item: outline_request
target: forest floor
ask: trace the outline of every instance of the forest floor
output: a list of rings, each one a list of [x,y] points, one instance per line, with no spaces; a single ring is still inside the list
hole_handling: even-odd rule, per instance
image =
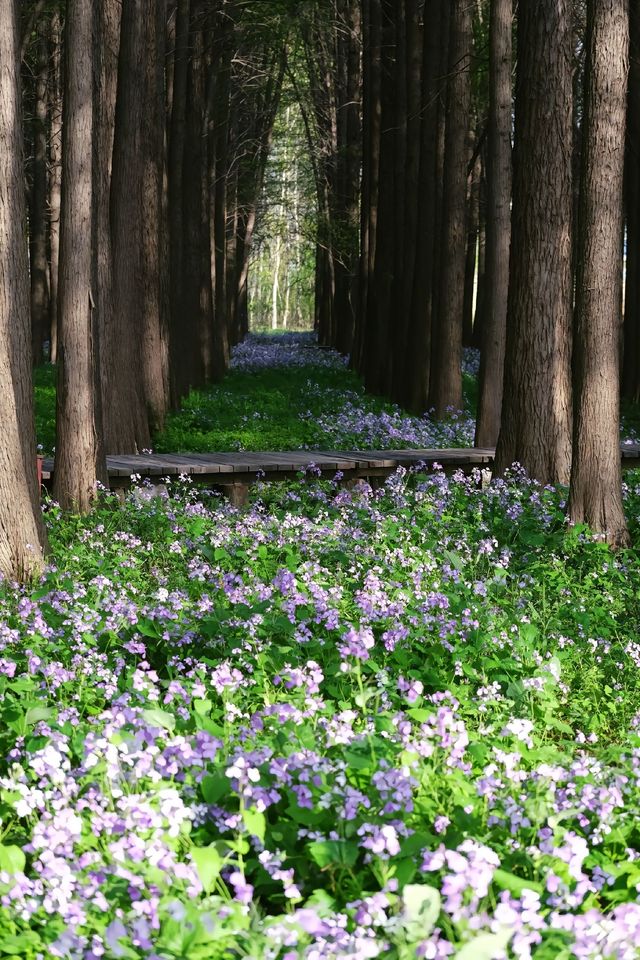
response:
[[[428,417],[414,417],[382,399],[366,394],[358,376],[347,368],[345,359],[335,352],[318,348],[311,333],[252,337],[234,349],[230,372],[222,383],[189,394],[180,411],[169,416],[165,431],[154,438],[154,452],[217,452],[243,450],[324,449],[391,449],[401,447],[457,447],[473,445],[476,380],[478,359],[476,351],[468,351],[465,358],[465,411],[453,411],[446,421],[438,422]],[[49,366],[36,371],[36,417],[38,441],[48,455],[55,446],[55,369]]]
[[[63,517],[51,502],[44,508],[52,550],[50,570],[33,588],[0,588],[0,955],[15,958],[191,960],[319,960],[323,958],[410,958],[631,960],[640,944],[640,475],[626,474],[625,499],[634,547],[616,555],[564,520],[564,491],[543,488],[519,474],[484,488],[472,478],[435,472],[398,472],[377,492],[362,483],[349,491],[311,476],[293,484],[256,485],[243,511],[181,480],[156,498],[139,489],[122,505],[109,495],[89,518]],[[327,358],[313,367],[265,368],[265,376],[310,379]]]

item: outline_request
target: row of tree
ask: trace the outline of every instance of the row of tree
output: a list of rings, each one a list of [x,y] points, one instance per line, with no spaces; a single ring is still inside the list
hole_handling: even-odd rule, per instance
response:
[[[149,445],[151,431],[190,388],[224,375],[231,345],[246,333],[251,248],[273,127],[284,82],[297,100],[305,133],[316,200],[315,313],[319,340],[349,354],[370,390],[386,394],[419,414],[432,406],[439,416],[462,403],[460,363],[463,341],[480,338],[482,357],[477,443],[497,444],[496,467],[501,472],[515,459],[542,482],[571,482],[571,512],[616,543],[624,542],[617,418],[623,222],[628,244],[624,381],[632,394],[638,375],[640,288],[633,270],[639,250],[638,75],[638,0],[631,0],[632,65],[627,86],[629,0],[518,0],[515,57],[512,0],[129,0],[1,1],[0,136],[9,167],[0,189],[0,373],[4,387],[0,413],[8,450],[0,476],[0,569],[17,572],[38,564],[44,544],[32,466],[35,454],[30,401],[30,355],[39,358],[48,340],[59,370],[55,494],[65,508],[88,509],[104,471],[104,452],[134,452]],[[30,272],[25,261],[22,85],[25,95]],[[626,131],[626,206],[622,203]]]
[[[513,51],[514,15],[512,0],[473,4],[466,0],[363,0],[363,150],[360,271],[352,361],[370,390],[386,395],[419,414],[431,407],[439,417],[462,406],[461,348],[470,335],[468,319],[478,251],[482,251],[475,336],[482,349],[476,444],[496,447],[496,473],[517,461],[543,483],[571,483],[570,517],[587,522],[614,544],[627,540],[621,498],[618,406],[624,230],[629,251],[624,346],[627,395],[638,399],[640,290],[637,278],[639,241],[639,4],[632,0],[632,69],[628,80],[629,6],[627,0],[519,0],[516,19],[517,51]],[[329,341],[339,348],[351,332],[346,319],[342,337],[337,330]],[[626,141],[627,191],[622,190]],[[629,96],[629,124],[624,123]]]

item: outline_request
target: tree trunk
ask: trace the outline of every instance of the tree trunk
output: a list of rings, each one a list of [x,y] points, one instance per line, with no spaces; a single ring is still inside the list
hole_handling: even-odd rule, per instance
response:
[[[14,0],[0,0],[0,153],[4,159],[3,172],[0,182],[0,354],[0,424],[2,432],[3,454],[0,463],[0,573],[6,577],[21,580],[39,572],[42,566],[46,538],[40,510],[36,471],[36,450],[33,415],[28,267],[24,233],[25,209],[19,66],[18,8]]]
[[[624,347],[622,381],[622,394],[627,400],[636,401],[640,400],[640,4],[639,0],[630,0],[630,27],[629,76],[628,82],[625,172],[626,248],[626,270],[624,308]]]
[[[35,107],[33,125],[33,176],[30,203],[29,231],[30,249],[31,311],[33,363],[37,365],[42,362],[44,341],[48,338],[47,324],[49,311],[49,298],[47,248],[47,88],[49,60],[46,23],[41,19],[37,26],[37,63],[35,87]]]
[[[439,66],[439,52],[442,45],[444,26],[448,22],[443,0],[427,0],[424,8],[421,119],[421,140],[419,182],[417,197],[417,228],[414,279],[410,307],[407,347],[407,403],[410,410],[419,415],[424,414],[428,408],[432,322],[436,209],[437,193],[437,165],[436,161],[439,91],[442,81]]]
[[[62,27],[61,16],[58,11],[53,11],[50,23],[50,38],[51,64],[49,90],[50,135],[49,158],[49,211],[50,277],[49,317],[50,333],[50,359],[53,364],[57,359],[57,323],[61,193],[62,159],[62,111],[63,107],[62,74]]]
[[[492,447],[496,444],[500,428],[500,414],[502,402],[509,277],[509,257],[511,233],[511,189],[512,181],[511,158],[512,86],[512,0],[492,0],[490,11],[489,124],[487,159],[486,266],[484,282],[483,325],[478,412],[475,443],[479,447]]]
[[[625,111],[628,41],[628,0],[588,0],[585,87],[585,108],[582,152],[574,356],[574,379],[575,397],[573,451],[569,504],[571,522],[585,523],[615,548],[630,543],[622,503],[621,462],[619,440],[619,344]]]
[[[63,130],[63,157],[59,302],[57,423],[54,495],[63,509],[85,513],[90,509],[97,494],[97,481],[107,482],[106,467],[102,453],[100,409],[98,333],[93,308],[92,286],[93,268],[92,241],[92,175],[91,152],[93,117],[92,96],[93,0],[67,0],[65,86]]]
[[[463,347],[472,347],[474,334],[474,292],[476,287],[477,273],[477,262],[480,208],[481,159],[479,154],[474,164],[469,180],[467,204],[468,204],[466,254],[465,259],[464,297],[463,312],[463,330],[462,337]],[[474,143],[472,138],[470,144]]]
[[[107,453],[134,453],[151,446],[141,348],[143,296],[141,281],[143,276],[143,250],[137,233],[146,214],[143,208],[143,166],[145,110],[145,58],[139,52],[147,47],[142,3],[129,3],[122,6],[110,203],[113,273],[113,323],[104,347],[107,376],[104,417]]]
[[[465,260],[466,248],[466,210],[467,156],[466,139],[470,121],[471,89],[470,59],[472,38],[470,5],[467,0],[453,0],[451,7],[451,27],[445,141],[443,203],[442,260],[437,335],[435,339],[435,363],[432,369],[431,402],[437,416],[443,416],[449,408],[458,409],[462,408],[462,379],[461,374]]]
[[[568,483],[571,459],[571,387],[570,368],[572,289],[571,260],[571,225],[572,203],[571,176],[572,149],[571,82],[571,13],[569,0],[520,0],[519,4],[512,232],[505,379],[501,428],[496,451],[495,469],[498,476],[517,460],[531,476],[543,483]]]
[[[98,5],[95,15],[94,50],[93,128],[92,149],[93,180],[92,187],[92,218],[94,261],[93,295],[99,330],[102,410],[107,412],[112,402],[110,387],[117,389],[117,370],[112,371],[113,361],[111,344],[118,337],[113,296],[113,265],[110,214],[110,196],[117,88],[118,57],[122,6],[119,0],[106,0]],[[103,438],[105,425],[104,421],[110,418],[103,416]]]
[[[169,246],[170,250],[171,302],[170,339],[171,403],[174,408],[188,388],[189,376],[188,372],[187,353],[184,343],[184,311],[185,307],[183,179],[186,130],[186,118],[190,0],[178,0],[176,16],[176,36],[173,69],[172,106],[170,118],[168,178],[169,202]]]
[[[144,76],[144,103],[142,111],[142,217],[140,223],[142,254],[141,356],[145,398],[152,430],[162,429],[169,404],[169,362],[168,323],[163,294],[163,281],[164,218],[162,206],[165,140],[164,135],[164,45],[166,29],[166,0],[146,0],[141,4],[142,32],[145,39]]]
[[[189,35],[190,58],[188,65],[186,100],[182,214],[183,220],[183,301],[180,346],[183,352],[183,362],[187,375],[186,388],[203,386],[210,374],[212,358],[213,312],[212,269],[210,231],[211,227],[210,196],[207,175],[209,170],[207,143],[203,138],[203,126],[206,106],[205,87],[205,51],[202,0],[191,0]],[[202,259],[206,252],[206,264]]]

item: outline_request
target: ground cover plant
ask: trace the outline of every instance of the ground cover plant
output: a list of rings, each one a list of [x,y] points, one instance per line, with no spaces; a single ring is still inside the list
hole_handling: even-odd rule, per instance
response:
[[[313,334],[253,336],[234,349],[231,369],[224,382],[201,391],[193,391],[183,402],[180,411],[170,416],[165,431],[153,439],[155,452],[201,452],[247,450],[380,448],[469,446],[473,444],[474,423],[471,411],[476,389],[477,357],[470,352],[465,365],[466,411],[455,411],[443,422],[410,416],[395,405],[365,394],[360,378],[347,368],[346,360],[334,351],[317,348]],[[50,366],[39,369],[36,379],[36,415],[38,440],[48,454],[55,446],[55,370]]]
[[[0,779],[0,955],[17,958],[204,958],[445,957],[627,958],[637,956],[640,939],[638,796],[640,788],[639,563],[635,551],[614,556],[583,529],[566,529],[561,492],[543,489],[519,475],[484,489],[478,477],[397,473],[381,490],[316,481],[312,467],[299,484],[257,487],[251,508],[241,512],[180,482],[157,498],[141,488],[121,508],[108,499],[89,519],[62,518],[54,504],[46,509],[53,550],[50,572],[30,590],[5,584],[1,592],[0,725],[3,758]],[[640,477],[629,481],[625,496],[636,540],[640,515]]]

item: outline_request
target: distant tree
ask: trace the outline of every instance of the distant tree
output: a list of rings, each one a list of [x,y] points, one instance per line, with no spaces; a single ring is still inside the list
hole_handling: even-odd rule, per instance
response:
[[[511,226],[511,209],[512,164],[511,151],[512,98],[512,0],[490,0],[489,124],[487,158],[486,275],[477,425],[475,443],[479,447],[495,447],[499,433],[503,383],[509,277],[509,261]]]
[[[93,128],[93,0],[68,0],[66,16],[66,52],[63,133],[63,157],[59,294],[57,423],[54,495],[63,509],[85,512],[91,508],[97,494],[97,480],[106,481],[102,439],[99,343],[92,290],[93,268],[93,201],[91,151]]]
[[[569,483],[571,456],[571,386],[570,363],[572,294],[571,233],[572,205],[571,172],[572,154],[571,13],[569,0],[519,0],[518,15],[513,204],[505,379],[501,424],[494,465],[498,476],[517,460],[531,476],[544,483]]]
[[[621,546],[629,542],[622,501],[621,463],[619,442],[619,333],[622,273],[621,266],[625,108],[628,57],[628,0],[587,0],[587,20],[584,127],[583,132],[577,267],[574,354],[574,428],[569,513],[572,522],[585,522],[612,545]]]
[[[25,209],[19,68],[20,42],[18,30],[18,4],[13,0],[1,0],[0,5],[0,154],[3,158],[3,170],[0,179],[0,430],[3,452],[0,462],[0,573],[8,578],[25,579],[42,568],[46,538],[40,510],[36,471],[36,452],[33,411],[28,265],[24,233]]]

